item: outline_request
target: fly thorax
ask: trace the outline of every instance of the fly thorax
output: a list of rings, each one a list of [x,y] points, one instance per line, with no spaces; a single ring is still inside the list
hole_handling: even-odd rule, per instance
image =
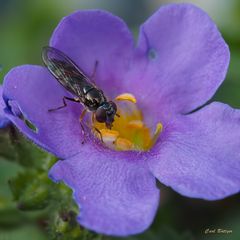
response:
[[[83,90],[88,90],[83,92],[85,92],[85,103],[87,107],[88,107],[90,111],[95,111],[102,103],[105,100],[103,96],[102,95],[101,91],[100,91],[97,89],[92,87],[87,88],[87,87]]]

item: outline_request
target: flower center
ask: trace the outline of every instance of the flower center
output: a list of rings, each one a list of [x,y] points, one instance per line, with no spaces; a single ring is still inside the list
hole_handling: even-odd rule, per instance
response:
[[[106,146],[114,150],[121,151],[135,150],[136,151],[146,151],[150,149],[155,143],[158,137],[162,130],[162,124],[160,123],[157,124],[155,132],[153,132],[150,128],[146,126],[143,120],[143,115],[136,105],[136,99],[132,94],[128,94],[124,93],[115,98],[117,102],[118,111],[116,112],[121,116],[119,117],[115,116],[115,118],[111,130],[106,128],[105,123],[100,123],[93,119],[93,129],[98,129],[94,133]]]

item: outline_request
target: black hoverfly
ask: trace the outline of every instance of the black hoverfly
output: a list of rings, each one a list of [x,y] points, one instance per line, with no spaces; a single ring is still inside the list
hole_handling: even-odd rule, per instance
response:
[[[93,116],[98,122],[105,123],[107,128],[111,129],[114,119],[115,115],[119,117],[117,113],[117,108],[116,104],[112,101],[108,101],[103,92],[103,91],[96,86],[95,83],[91,82],[89,77],[87,77],[84,73],[71,59],[58,49],[49,46],[43,48],[42,54],[42,58],[45,65],[51,73],[64,88],[75,96],[74,98],[63,96],[63,105],[59,107],[53,109],[49,109],[49,111],[53,111],[61,109],[67,106],[66,101],[67,100],[81,103],[84,107],[84,109],[80,117],[80,122],[83,129],[83,127],[81,122],[84,116],[87,111],[93,112]],[[95,70],[97,65],[95,64]]]

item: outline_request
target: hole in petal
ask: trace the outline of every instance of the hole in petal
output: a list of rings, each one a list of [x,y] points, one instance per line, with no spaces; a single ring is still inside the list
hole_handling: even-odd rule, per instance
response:
[[[19,117],[23,114],[22,113],[16,101],[12,100],[8,100],[4,99],[7,107],[6,111],[7,109],[7,113],[8,112],[13,115]]]
[[[31,130],[36,133],[38,132],[38,130],[36,126],[34,124],[24,117],[23,122],[24,120],[25,125]]]
[[[36,133],[38,132],[38,128],[28,119],[24,115],[19,106],[17,102],[13,100],[8,100],[6,104],[7,104],[8,111],[10,111],[12,115],[16,116],[24,122],[27,128],[29,128],[32,132]]]

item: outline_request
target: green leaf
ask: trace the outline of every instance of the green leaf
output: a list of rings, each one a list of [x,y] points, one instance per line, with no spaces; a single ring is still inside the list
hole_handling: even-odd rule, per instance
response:
[[[14,178],[9,181],[10,188],[12,191],[14,198],[15,201],[17,201],[17,205],[19,209],[24,210],[36,210],[43,209],[48,206],[49,202],[50,197],[51,199],[51,188],[53,187],[54,183],[52,183],[45,172],[38,171],[34,170],[27,170],[24,172],[20,173]]]
[[[1,229],[0,234],[0,239],[3,240],[28,240],[32,239],[37,240],[48,240],[47,236],[46,236],[41,232],[39,228],[38,228],[32,224],[31,225],[29,224],[30,225],[25,225],[12,229]]]
[[[0,158],[10,161],[15,162],[24,167],[34,169],[32,168],[48,170],[51,165],[56,161],[56,158],[44,151],[40,149],[35,145],[20,134],[12,125],[4,129],[0,129]]]

